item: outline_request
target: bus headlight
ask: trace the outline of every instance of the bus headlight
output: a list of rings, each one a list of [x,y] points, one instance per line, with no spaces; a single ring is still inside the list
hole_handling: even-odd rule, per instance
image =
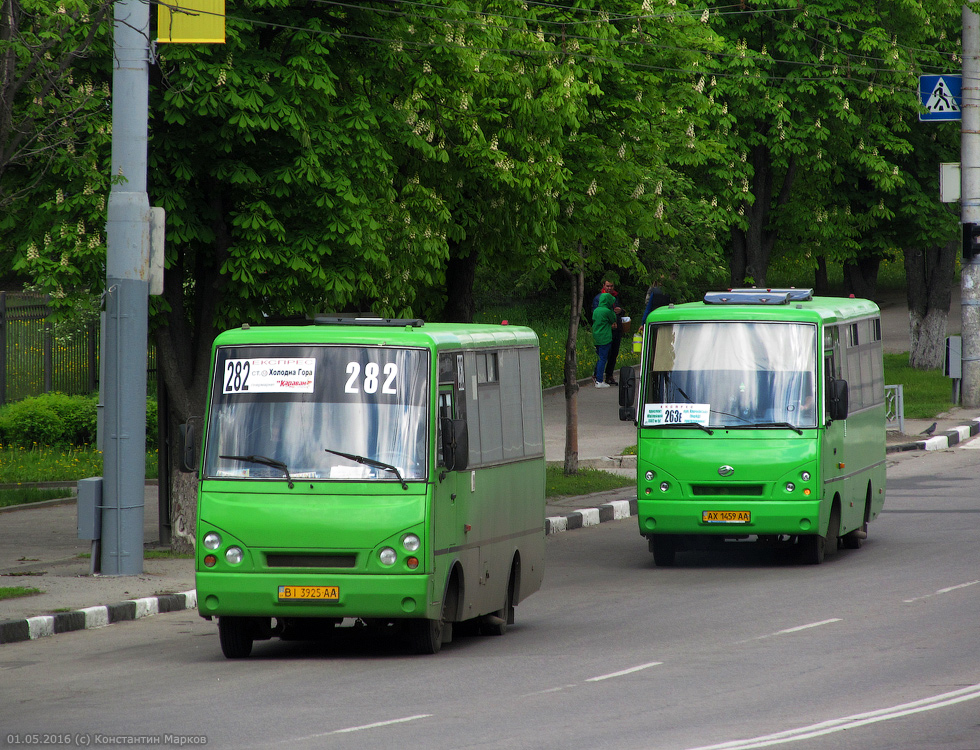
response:
[[[648,470],[645,474],[645,479],[648,481],[653,481],[654,477],[656,476],[654,471],[650,470]]]
[[[670,485],[667,481],[663,481],[660,485],[660,489],[662,492],[666,492],[670,489]]]
[[[410,552],[413,552],[418,550],[420,546],[420,540],[418,536],[414,534],[406,534],[402,540],[402,544],[405,549]]]
[[[806,482],[810,481],[811,477],[811,476],[810,472],[804,470],[801,474],[801,480],[805,482]]]
[[[397,555],[395,550],[389,547],[386,547],[379,551],[379,559],[382,564],[386,566],[394,565],[397,559]]]
[[[791,492],[795,491],[795,484],[791,482],[787,482],[785,487],[786,491],[791,493]]]
[[[203,539],[204,548],[211,550],[217,550],[221,543],[221,536],[215,532],[208,532]]]

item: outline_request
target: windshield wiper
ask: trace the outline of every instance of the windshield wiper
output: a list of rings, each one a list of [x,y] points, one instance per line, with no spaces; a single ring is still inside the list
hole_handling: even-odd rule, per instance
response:
[[[804,434],[802,429],[797,426],[787,422],[763,422],[750,425],[752,427],[774,427],[790,429],[801,435]]]
[[[329,449],[324,449],[326,452],[375,468],[389,471],[394,473],[402,485],[403,489],[407,490],[408,486],[398,470],[394,465],[357,455],[337,451]]]
[[[263,456],[257,455],[242,456],[236,455],[218,455],[222,459],[237,460],[265,465],[283,471],[287,480],[289,489],[293,489],[294,485],[287,466],[284,462]]]
[[[713,435],[714,431],[701,423],[695,422],[672,422],[670,423],[663,423],[652,426],[663,427],[697,427],[708,433],[709,435]]]

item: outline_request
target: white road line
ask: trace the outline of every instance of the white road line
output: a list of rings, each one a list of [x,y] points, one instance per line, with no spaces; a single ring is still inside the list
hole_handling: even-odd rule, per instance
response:
[[[412,716],[369,724],[360,726],[346,728],[307,736],[288,739],[286,742],[302,742],[333,735],[345,733],[351,733],[369,729],[377,728],[405,723],[426,718],[433,716],[432,714],[421,714]]]
[[[790,634],[842,621],[842,618],[832,618],[826,620],[789,628],[772,633],[755,637],[750,639],[737,642],[736,645],[747,643],[754,641],[762,640],[782,635]]]
[[[774,635],[777,635],[793,633],[842,621],[842,618],[833,618],[826,620],[777,631]]]
[[[596,682],[622,676],[633,673],[655,666],[661,665],[664,663],[659,661],[640,665],[630,668],[612,673],[586,679],[585,682]]]
[[[980,584],[980,580],[956,585],[938,590],[934,593],[910,599],[903,600],[904,603],[911,603],[917,601],[926,599],[943,594],[949,593],[956,590]]]
[[[965,688],[888,708],[863,713],[750,739],[739,740],[695,748],[688,750],[749,750],[808,739],[888,720],[945,707],[980,698],[980,683]]]

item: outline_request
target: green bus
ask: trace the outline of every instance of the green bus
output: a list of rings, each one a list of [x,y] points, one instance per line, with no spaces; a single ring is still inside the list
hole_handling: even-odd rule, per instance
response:
[[[544,569],[545,471],[539,348],[534,331],[518,326],[431,324],[421,320],[318,318],[316,324],[292,327],[243,327],[219,334],[214,343],[210,389],[200,451],[196,545],[196,580],[199,615],[217,619],[221,648],[228,659],[249,656],[254,640],[326,638],[339,626],[377,626],[406,635],[419,653],[435,653],[452,639],[454,622],[468,632],[501,635],[514,620],[514,606],[540,588]],[[184,465],[198,458],[193,428],[185,427]]]
[[[867,534],[868,523],[882,511],[885,492],[885,412],[880,315],[876,304],[862,299],[813,297],[811,289],[766,290],[748,289],[707,293],[700,302],[665,306],[651,312],[646,321],[638,385],[631,368],[623,368],[620,389],[620,417],[638,424],[638,527],[659,566],[673,565],[677,551],[706,548],[728,540],[754,540],[775,545],[795,545],[805,563],[818,564],[840,547],[858,548]]]

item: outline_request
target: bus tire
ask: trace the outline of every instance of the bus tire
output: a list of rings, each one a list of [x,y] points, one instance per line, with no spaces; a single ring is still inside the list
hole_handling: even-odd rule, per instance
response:
[[[819,565],[824,561],[825,555],[825,548],[826,538],[817,534],[812,535],[803,535],[799,537],[798,541],[800,557],[802,563],[808,565]]]
[[[452,620],[456,615],[456,607],[458,599],[458,582],[454,574],[451,580],[443,599],[440,619],[420,619],[409,621],[409,632],[413,647],[416,652],[423,655],[432,655],[440,652],[443,643],[451,643],[453,635],[453,625]]]
[[[649,551],[653,554],[655,565],[659,567],[670,567],[674,565],[676,554],[676,541],[673,537],[666,535],[653,535],[648,538]]]
[[[253,644],[251,625],[248,618],[221,616],[218,620],[219,639],[222,651],[225,657],[229,659],[236,659],[245,658],[250,655]]]
[[[838,552],[840,541],[841,513],[839,504],[835,501],[832,507],[828,527],[827,535],[825,539],[825,555],[833,556]]]

